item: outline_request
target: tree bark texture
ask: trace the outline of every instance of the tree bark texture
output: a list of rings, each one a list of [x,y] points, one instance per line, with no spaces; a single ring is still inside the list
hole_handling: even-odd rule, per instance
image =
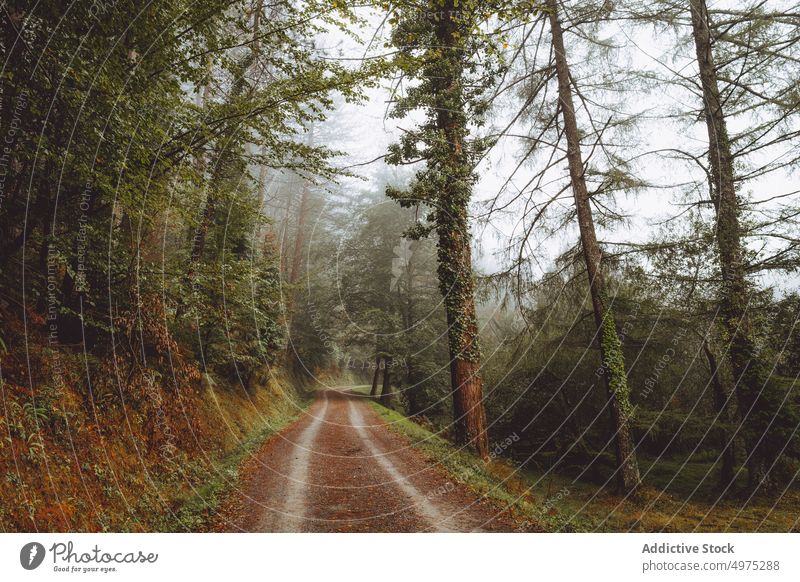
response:
[[[614,437],[617,468],[617,484],[620,491],[626,493],[634,492],[640,486],[640,476],[630,428],[631,404],[623,354],[612,311],[606,304],[606,295],[601,265],[602,255],[596,236],[589,193],[586,185],[576,117],[574,107],[569,67],[566,56],[557,0],[548,0],[547,4],[551,28],[557,75],[560,106],[567,143],[567,158],[577,214],[584,259],[586,265],[595,320],[598,331],[603,370]]]
[[[480,367],[480,353],[478,345],[478,329],[474,296],[474,284],[471,259],[471,242],[467,214],[472,185],[464,178],[471,170],[464,172],[467,161],[463,148],[465,127],[463,107],[461,111],[454,111],[452,107],[442,106],[442,102],[463,103],[463,55],[457,54],[461,49],[458,40],[458,24],[454,19],[458,8],[453,0],[446,0],[442,8],[436,34],[450,64],[441,78],[432,81],[439,104],[436,114],[436,129],[447,140],[448,150],[444,161],[445,171],[453,168],[439,197],[436,222],[439,241],[438,255],[438,272],[440,288],[444,298],[447,321],[454,423],[454,435],[457,442],[468,446],[483,458],[488,458],[488,444]]]

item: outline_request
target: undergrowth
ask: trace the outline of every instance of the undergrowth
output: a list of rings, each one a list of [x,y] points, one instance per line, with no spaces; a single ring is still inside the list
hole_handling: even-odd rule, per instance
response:
[[[596,484],[584,482],[553,472],[519,466],[505,459],[493,458],[487,462],[432,432],[411,419],[370,400],[372,406],[388,424],[389,428],[410,440],[411,444],[441,465],[456,480],[467,485],[477,494],[492,500],[502,507],[510,507],[512,513],[528,530],[566,532],[578,531],[633,532],[711,532],[734,531],[787,532],[800,529],[800,493],[788,489],[778,500],[764,498],[711,500],[693,497],[681,487],[664,488],[669,481],[664,472],[670,460],[660,459],[659,464],[661,471],[648,474],[649,460],[642,464],[646,483],[636,498],[623,498],[608,492]],[[695,473],[709,469],[701,460],[690,467]],[[671,476],[682,474],[687,469],[674,462]]]
[[[199,485],[186,492],[186,496],[176,499],[180,509],[175,513],[166,516],[155,524],[155,530],[169,532],[185,530],[190,531],[204,530],[215,514],[220,504],[237,485],[242,464],[272,436],[278,433],[297,419],[303,411],[307,409],[314,399],[303,396],[296,404],[296,408],[274,416],[237,445],[232,450],[210,466],[204,463],[192,463],[188,468],[193,475],[193,481],[199,481]]]

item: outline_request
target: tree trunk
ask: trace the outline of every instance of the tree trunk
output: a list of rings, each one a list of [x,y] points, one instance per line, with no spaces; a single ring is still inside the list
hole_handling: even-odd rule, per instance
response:
[[[724,340],[729,346],[728,353],[733,372],[739,409],[745,429],[743,433],[748,450],[748,476],[752,487],[769,483],[770,471],[777,459],[777,454],[787,443],[774,440],[768,435],[771,426],[780,427],[787,412],[779,403],[770,403],[769,372],[758,355],[749,319],[746,315],[748,304],[748,285],[745,274],[739,217],[740,210],[734,177],[734,163],[714,63],[708,13],[705,0],[690,0],[692,26],[703,96],[706,124],[709,141],[709,159],[712,197],[717,219],[716,229],[717,249],[722,280],[719,301]]]
[[[467,218],[471,189],[469,178],[472,171],[462,146],[466,127],[464,111],[454,111],[442,103],[463,102],[463,55],[455,54],[460,50],[458,26],[453,17],[457,12],[454,0],[446,0],[442,8],[437,30],[438,41],[449,57],[449,66],[442,67],[446,74],[432,82],[437,98],[436,129],[444,135],[449,145],[445,167],[456,170],[447,177],[436,211],[437,234],[439,238],[438,259],[438,271],[440,290],[443,294],[448,326],[448,337],[454,422],[454,435],[457,442],[471,447],[483,458],[488,458],[488,445],[480,368],[480,353],[478,345],[478,328],[475,308],[469,227]]]
[[[290,284],[296,283],[300,277],[303,264],[303,252],[305,244],[305,225],[308,211],[309,201],[309,188],[307,180],[303,179],[296,229],[293,253],[293,257],[289,279]]]
[[[394,395],[392,391],[390,367],[392,366],[392,358],[384,358],[384,369],[382,390],[380,398],[380,403],[387,407],[391,407],[393,403]]]
[[[292,198],[291,194],[287,194],[286,209],[282,223],[280,258],[281,268],[281,274],[284,280],[288,282],[290,274],[288,268],[289,244],[290,228],[291,222]]]
[[[196,265],[201,260],[205,247],[209,228],[214,219],[215,207],[214,195],[209,191],[204,202],[202,216],[192,239],[192,246],[186,278],[190,287],[194,287]],[[206,62],[208,78],[202,91],[198,91],[196,98],[196,106],[202,110],[210,100],[211,94],[211,79],[213,68],[213,58],[209,55]],[[205,180],[205,176],[208,163],[207,156],[201,150],[198,154],[195,165],[202,184]],[[178,317],[182,310],[182,303],[178,308]]]
[[[305,243],[305,226],[310,203],[310,190],[308,181],[301,176],[302,185],[295,237],[291,270],[289,277],[289,283],[296,283],[300,278],[303,266],[303,254]],[[315,144],[315,127],[311,124],[307,139],[307,145],[312,148]]]
[[[725,386],[720,376],[720,371],[716,356],[709,346],[708,338],[703,338],[703,348],[709,365],[714,393],[715,410],[720,423],[730,423],[731,419],[729,401],[731,394],[729,387]],[[725,428],[721,427],[718,432],[718,437],[720,445],[722,462],[719,486],[720,491],[727,491],[735,479],[735,443]]]
[[[586,265],[595,320],[597,326],[609,408],[615,437],[618,489],[625,493],[634,492],[640,484],[640,476],[630,429],[631,404],[623,354],[612,311],[606,304],[606,296],[601,267],[601,253],[595,232],[590,199],[584,177],[584,169],[579,139],[579,133],[574,108],[569,68],[566,57],[557,1],[547,0],[556,64],[560,105],[567,142],[567,156],[572,187],[575,201],[584,258]]]
[[[193,270],[193,266],[201,260],[205,249],[207,237],[210,226],[213,221],[215,213],[215,198],[210,193],[206,200],[200,222],[193,238],[192,243],[192,249],[190,257],[190,269]]]
[[[297,221],[291,267],[288,278],[289,285],[295,284],[300,278],[303,265],[303,252],[305,244],[305,227],[309,195],[308,184],[303,178],[303,183]],[[290,288],[286,295],[285,302],[286,326],[289,331],[290,337],[294,333],[293,316],[298,293],[296,290]],[[290,338],[286,347],[289,352],[290,364],[293,368],[298,369],[304,368]]]
[[[375,360],[375,369],[373,377],[371,390],[370,393],[370,397],[375,398],[377,395],[377,390],[379,377],[380,373],[381,357],[382,356],[378,355]]]

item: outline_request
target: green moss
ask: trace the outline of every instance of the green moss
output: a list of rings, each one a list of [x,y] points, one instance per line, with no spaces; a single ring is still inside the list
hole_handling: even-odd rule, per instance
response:
[[[632,418],[633,410],[630,401],[630,390],[628,385],[622,346],[616,328],[612,309],[606,309],[601,323],[601,348],[603,359],[603,365],[608,376],[609,389],[617,401],[624,421]]]

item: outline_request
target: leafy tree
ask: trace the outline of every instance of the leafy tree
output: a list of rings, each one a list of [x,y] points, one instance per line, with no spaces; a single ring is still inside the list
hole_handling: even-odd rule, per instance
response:
[[[418,3],[400,3],[392,14],[393,29],[391,42],[398,52],[393,62],[403,76],[413,83],[404,94],[396,96],[392,116],[405,117],[409,111],[423,109],[426,119],[418,128],[406,132],[391,149],[387,161],[393,165],[422,160],[426,162],[407,191],[388,188],[386,194],[406,207],[418,205],[427,209],[426,220],[408,233],[418,238],[435,231],[438,238],[438,276],[447,319],[455,435],[458,442],[468,444],[484,457],[488,455],[478,339],[478,325],[475,308],[469,216],[469,204],[476,177],[474,169],[489,143],[485,139],[471,137],[471,126],[481,126],[487,105],[486,99],[496,72],[491,45],[478,29],[488,16],[480,3],[442,0],[424,4],[422,15]]]
[[[602,253],[596,237],[589,192],[584,179],[584,165],[582,157],[579,130],[577,123],[569,67],[566,55],[562,29],[557,0],[548,0],[548,7],[558,83],[559,107],[563,121],[567,147],[567,157],[581,238],[581,243],[588,277],[604,372],[603,376],[609,398],[609,408],[615,433],[619,488],[626,492],[633,492],[639,487],[640,479],[629,424],[631,413],[630,396],[623,352],[603,278],[601,263]]]
[[[269,362],[282,337],[274,240],[255,240],[255,234],[268,228],[260,192],[265,173],[292,169],[309,178],[334,175],[330,149],[308,145],[304,128],[326,116],[335,90],[345,99],[355,99],[372,78],[372,68],[347,68],[322,57],[306,39],[353,18],[347,7],[334,11],[316,2],[213,1],[141,5],[123,0],[108,11],[91,2],[76,2],[66,12],[62,3],[9,4],[2,20],[2,42],[7,57],[3,71],[2,131],[15,137],[0,213],[0,252],[8,269],[2,284],[11,290],[25,268],[35,276],[25,277],[26,288],[12,291],[49,318],[59,342],[103,350],[107,343],[97,341],[109,333],[121,338],[131,358],[141,365],[168,357],[162,339],[171,335],[183,346],[191,346],[214,370],[248,379],[254,367]]]
[[[511,41],[517,44],[510,60],[508,72],[496,93],[503,94],[515,89],[523,105],[515,104],[515,115],[501,134],[521,140],[519,163],[502,184],[500,191],[486,202],[482,221],[509,214],[519,225],[507,249],[507,269],[494,279],[511,287],[520,303],[528,303],[527,282],[535,278],[532,267],[539,259],[540,245],[555,235],[570,231],[577,222],[577,243],[559,256],[559,271],[545,273],[545,279],[553,277],[557,285],[559,272],[572,270],[575,261],[583,262],[595,326],[594,342],[601,354],[600,381],[606,386],[606,407],[611,419],[610,439],[615,443],[617,488],[624,492],[635,492],[640,480],[631,428],[633,410],[625,360],[614,311],[615,297],[607,290],[604,271],[613,251],[601,240],[603,230],[627,218],[616,209],[615,195],[634,192],[646,185],[633,174],[631,135],[638,117],[617,94],[617,88],[627,82],[627,74],[614,64],[621,51],[605,36],[608,8],[595,3],[547,1],[543,13],[515,18],[519,30]],[[519,188],[515,180],[528,168],[533,168]]]
[[[692,123],[703,120],[706,149],[696,153],[683,148],[672,153],[702,167],[701,187],[709,194],[696,205],[713,210],[708,222],[713,225],[719,281],[716,292],[723,346],[732,368],[738,406],[742,420],[741,432],[746,442],[748,473],[751,487],[775,485],[779,475],[786,473],[780,460],[799,455],[796,428],[799,420],[787,395],[773,377],[764,352],[758,348],[750,312],[757,294],[750,276],[766,269],[795,269],[797,265],[797,240],[790,233],[795,223],[796,211],[792,204],[767,206],[763,204],[795,196],[792,192],[770,196],[761,201],[748,201],[741,191],[746,184],[796,165],[797,112],[800,107],[795,81],[800,37],[797,33],[797,15],[783,5],[767,8],[763,2],[749,2],[711,10],[704,0],[692,0],[685,5],[662,1],[649,8],[629,7],[630,13],[640,20],[668,25],[688,40],[687,54],[680,56],[694,65],[690,72],[679,72],[672,64],[661,67],[669,72],[664,81],[690,91],[697,106],[677,112]],[[761,251],[753,252],[747,241],[762,241]]]
[[[416,416],[439,417],[448,390],[443,371],[448,367],[448,351],[441,339],[447,332],[435,271],[436,259],[435,245],[429,240],[410,240],[403,237],[404,232],[415,224],[415,210],[398,207],[385,197],[367,196],[356,205],[350,215],[358,217],[339,251],[340,293],[344,307],[348,314],[346,332],[350,351],[361,350],[363,361],[375,359],[376,369],[372,379],[377,392],[378,371],[388,370],[395,383],[403,387],[397,397],[407,404],[409,414]]]

